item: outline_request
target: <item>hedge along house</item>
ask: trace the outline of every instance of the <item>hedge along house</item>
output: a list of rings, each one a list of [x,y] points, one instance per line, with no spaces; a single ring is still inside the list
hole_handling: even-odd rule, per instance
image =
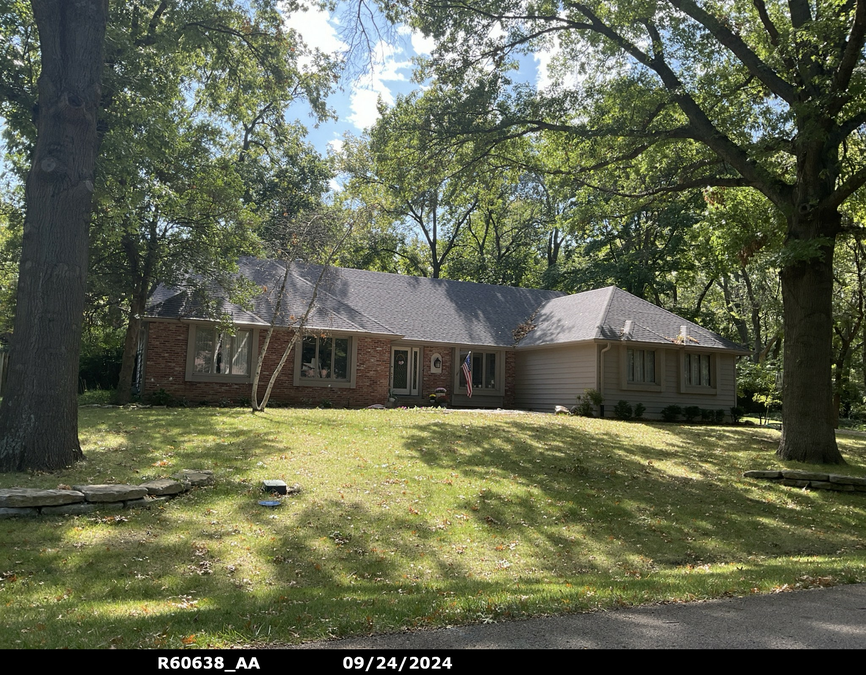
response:
[[[673,403],[725,409],[735,405],[734,357],[744,352],[736,344],[614,287],[569,296],[559,292],[423,278],[330,267],[322,278],[308,321],[274,388],[272,403],[363,407],[395,397],[400,405],[422,405],[436,388],[446,388],[450,405],[461,407],[514,407],[551,411],[555,405],[573,405],[577,395],[590,388],[599,389],[610,404],[622,399],[645,404],[650,415]],[[247,258],[240,261],[240,274],[261,290],[247,309],[231,302],[220,288],[212,289],[210,307],[185,289],[160,287],[152,297],[143,331],[139,389],[146,398],[160,392],[194,403],[240,402],[251,399],[251,386],[259,352],[272,319],[277,326],[262,367],[260,395],[312,298],[321,267],[300,263],[285,263]],[[460,364],[472,352],[472,395],[470,399]],[[280,312],[274,317],[283,278],[286,282]],[[225,317],[233,329],[212,321],[217,314]]]

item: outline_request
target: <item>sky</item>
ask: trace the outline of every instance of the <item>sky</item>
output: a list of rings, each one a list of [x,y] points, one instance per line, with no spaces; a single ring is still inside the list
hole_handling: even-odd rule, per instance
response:
[[[378,98],[391,106],[398,96],[407,94],[422,85],[412,82],[413,57],[427,55],[434,49],[434,42],[418,32],[403,26],[381,31],[363,69],[364,55],[356,54],[355,62],[342,79],[338,88],[329,99],[329,104],[336,112],[338,119],[324,123],[315,128],[313,120],[301,114],[300,119],[309,129],[308,140],[321,152],[338,151],[345,132],[358,136],[376,122]],[[287,16],[286,26],[298,31],[308,46],[326,53],[344,53],[348,47],[351,18],[345,14],[345,8],[358,6],[341,3],[335,11],[313,8]],[[552,53],[542,53],[520,60],[520,80],[534,82],[539,89],[548,86],[547,67]],[[379,17],[380,28],[385,29],[386,23]]]

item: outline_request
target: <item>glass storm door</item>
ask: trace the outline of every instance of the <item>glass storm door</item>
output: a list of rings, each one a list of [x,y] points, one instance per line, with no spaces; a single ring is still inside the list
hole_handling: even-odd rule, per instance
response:
[[[417,396],[419,392],[419,348],[392,348],[391,389],[393,394],[407,396]]]

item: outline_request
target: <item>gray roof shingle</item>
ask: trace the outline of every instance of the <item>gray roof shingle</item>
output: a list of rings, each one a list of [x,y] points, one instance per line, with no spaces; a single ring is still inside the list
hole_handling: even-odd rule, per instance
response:
[[[416,277],[343,268],[327,268],[320,284],[316,302],[306,325],[311,329],[385,334],[410,340],[495,347],[515,346],[515,330],[531,322],[535,327],[519,340],[519,346],[540,346],[591,340],[623,340],[670,344],[676,341],[682,325],[689,325],[689,345],[743,351],[737,344],[613,286],[571,295],[555,291],[498,286],[449,280]],[[283,262],[248,258],[241,259],[238,273],[263,290],[247,309],[223,299],[217,301],[217,309],[239,324],[269,325],[275,312],[278,293],[286,268]],[[294,325],[308,306],[322,266],[296,262],[290,264],[278,325]],[[148,317],[212,319],[213,315],[190,291],[160,287],[151,298]],[[634,322],[631,337],[622,337],[625,320]],[[219,288],[211,294],[219,299]]]

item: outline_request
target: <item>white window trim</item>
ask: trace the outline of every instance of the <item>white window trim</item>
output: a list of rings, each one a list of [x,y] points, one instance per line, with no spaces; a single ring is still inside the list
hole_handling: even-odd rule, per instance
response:
[[[190,324],[188,335],[188,344],[185,379],[188,381],[201,382],[251,383],[252,383],[258,356],[258,343],[259,333],[258,329],[238,327],[238,330],[249,330],[251,335],[250,358],[248,369],[248,373],[244,375],[218,374],[195,372],[195,353],[196,331],[200,329],[211,330],[216,330],[216,326],[212,324]]]
[[[682,350],[679,359],[679,383],[680,393],[711,395],[718,395],[718,354],[713,352],[709,352],[690,350]],[[710,375],[712,386],[696,385],[689,384],[687,379],[686,360],[686,354],[698,354],[710,356]]]
[[[633,343],[621,345],[620,354],[620,364],[619,368],[620,376],[619,389],[628,391],[664,392],[665,375],[666,371],[665,358],[666,350],[656,345]],[[652,383],[646,382],[629,382],[627,370],[629,349],[644,351],[653,351],[655,355],[655,375],[656,381]]]
[[[349,339],[349,354],[348,373],[348,380],[337,380],[321,378],[301,378],[303,345],[300,337],[294,349],[293,385],[297,387],[338,388],[355,388],[357,373],[357,355],[358,341],[357,336],[338,334],[330,334],[324,337],[331,339]],[[324,336],[309,335],[306,337],[315,337],[320,338]]]

